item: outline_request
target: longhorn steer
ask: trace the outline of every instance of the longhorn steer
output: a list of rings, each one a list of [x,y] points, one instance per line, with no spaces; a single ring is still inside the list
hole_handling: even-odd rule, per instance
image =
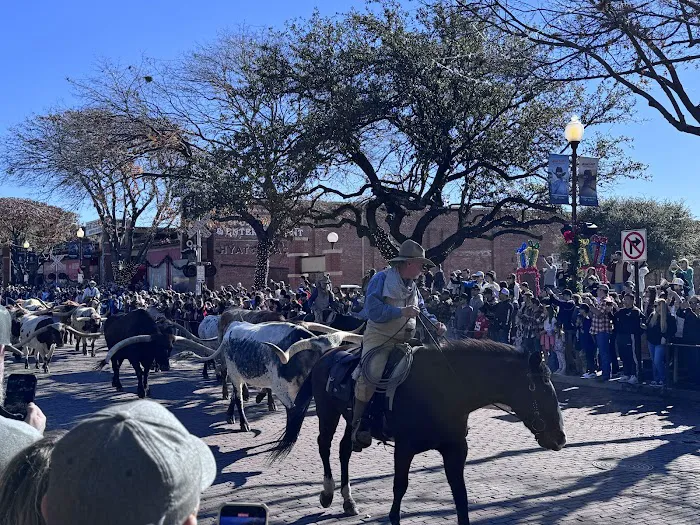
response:
[[[229,423],[235,423],[234,411],[237,406],[240,417],[240,428],[247,432],[250,427],[244,412],[242,400],[242,387],[243,383],[261,388],[268,388],[277,395],[286,408],[290,408],[301,386],[316,362],[322,354],[313,343],[322,338],[332,338],[336,347],[344,341],[349,341],[360,344],[362,336],[341,332],[315,337],[308,329],[289,323],[277,322],[257,324],[242,322],[232,322],[228,327],[216,352],[204,361],[215,359],[220,355],[224,356],[228,374],[234,387],[234,393],[227,414]],[[311,340],[304,351],[300,350],[291,355],[284,350],[303,340]]]
[[[173,345],[179,342],[187,345],[190,341],[186,338],[173,335],[173,327],[165,323],[158,324],[144,309],[138,309],[128,313],[109,317],[104,325],[104,335],[109,350],[106,356],[94,369],[102,369],[110,360],[112,365],[113,373],[112,385],[119,391],[124,391],[119,376],[120,367],[125,358],[133,366],[138,380],[137,394],[141,399],[150,394],[150,388],[148,384],[148,375],[152,365],[155,361],[163,372],[169,370],[169,359],[172,353]],[[209,355],[210,351],[199,355]]]
[[[199,337],[204,338],[209,338],[218,337],[219,343],[229,325],[233,322],[245,322],[256,324],[267,322],[283,322],[285,319],[281,313],[270,311],[254,311],[235,308],[226,310],[221,316],[208,316],[204,318],[200,325],[199,332]],[[219,369],[217,376],[222,382],[222,399],[229,399],[227,379],[227,372],[222,355],[214,361],[214,367]],[[272,410],[274,406],[274,401],[272,397],[272,393],[269,389],[260,393],[256,399],[258,403],[263,399],[266,393],[268,397],[268,405]],[[208,379],[208,361],[204,366],[202,374],[204,379]],[[247,387],[244,391],[244,399],[248,400]],[[216,329],[213,328],[215,323]]]
[[[47,315],[38,316],[26,314],[12,321],[12,336],[20,341],[11,347],[15,350],[22,352],[25,362],[25,369],[29,369],[29,355],[33,352],[36,359],[36,368],[39,369],[39,357],[43,359],[43,371],[49,373],[49,365],[56,348],[63,347],[64,331],[72,331],[82,337],[91,337],[91,334],[87,334],[76,331],[64,324],[55,322],[51,316]]]
[[[73,310],[70,319],[70,323],[71,327],[78,331],[88,333],[99,333],[101,324],[101,316],[93,307],[78,307]],[[75,349],[78,352],[81,340],[83,343],[83,355],[87,355],[87,338],[78,336],[77,335]],[[91,356],[95,357],[95,338],[91,338]]]

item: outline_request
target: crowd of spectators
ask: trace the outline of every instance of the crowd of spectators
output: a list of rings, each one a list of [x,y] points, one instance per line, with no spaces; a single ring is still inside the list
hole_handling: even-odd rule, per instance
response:
[[[695,382],[700,378],[700,351],[692,347],[700,343],[700,302],[695,295],[693,270],[685,258],[673,263],[659,286],[646,286],[645,278],[650,271],[645,263],[641,266],[637,285],[632,280],[632,266],[622,262],[620,252],[613,255],[607,269],[607,285],[593,269],[585,274],[579,294],[567,288],[567,269],[559,267],[551,257],[541,258],[540,296],[525,282],[519,282],[514,273],[501,280],[494,271],[454,270],[447,276],[441,265],[425,271],[417,282],[428,311],[448,327],[448,337],[489,339],[512,344],[524,352],[544,351],[555,374],[579,374],[585,378],[612,379],[637,383],[643,366],[642,358],[648,356],[651,363],[649,379],[653,386],[665,384],[669,344],[678,350],[678,358]],[[107,316],[150,306],[196,333],[197,325],[208,315],[217,315],[230,308],[277,311],[292,319],[312,314],[322,286],[327,289],[323,306],[340,314],[361,317],[367,285],[375,272],[372,268],[358,286],[332,286],[328,274],[313,282],[304,277],[295,285],[271,281],[264,289],[246,288],[241,284],[222,286],[218,291],[204,288],[201,295],[178,292],[169,289],[131,290],[111,284],[99,291],[91,281],[85,288],[75,286],[42,288],[9,287],[3,291],[0,303],[10,304],[18,299],[38,297],[46,301],[74,301],[78,303],[94,297],[99,303],[101,314]],[[636,288],[642,300],[638,308],[635,304]]]

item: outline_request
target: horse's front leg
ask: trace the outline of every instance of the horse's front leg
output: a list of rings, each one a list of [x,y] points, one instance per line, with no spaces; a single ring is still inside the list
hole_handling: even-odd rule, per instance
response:
[[[408,476],[412,460],[415,454],[408,443],[397,440],[395,444],[395,450],[394,454],[395,466],[394,484],[393,489],[394,497],[389,517],[392,525],[400,525],[400,508],[402,499],[405,494],[408,487]]]
[[[467,455],[467,442],[464,440],[446,446],[439,451],[443,458],[445,471],[448,482],[451,488],[457,512],[458,520],[458,525],[469,525],[467,491],[464,478],[464,468]]]
[[[346,515],[350,516],[354,516],[358,515],[357,505],[352,497],[349,479],[349,463],[352,452],[352,427],[351,422],[347,421],[344,435],[341,441],[339,452],[341,467],[341,493],[344,500],[343,507]]]
[[[317,439],[319,454],[322,460],[324,474],[323,485],[323,489],[320,495],[320,502],[323,508],[328,508],[332,503],[334,496],[335,484],[330,463],[330,457],[332,441],[340,418],[340,414],[334,413],[324,418],[319,417],[319,435]]]

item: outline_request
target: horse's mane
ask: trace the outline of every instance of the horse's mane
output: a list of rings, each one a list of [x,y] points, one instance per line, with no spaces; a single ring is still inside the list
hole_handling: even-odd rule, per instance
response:
[[[445,341],[440,344],[440,349],[446,353],[465,353],[489,355],[493,355],[502,358],[510,358],[521,361],[525,364],[532,355],[517,350],[514,346],[489,340],[465,339],[463,340],[452,340]],[[540,374],[546,379],[551,378],[551,372],[543,359],[536,368],[539,370],[531,370]]]
[[[490,340],[465,339],[463,340],[450,340],[442,342],[440,346],[441,350],[448,352],[462,352],[479,353],[501,355],[509,357],[520,358],[525,359],[525,353],[516,350],[514,346]]]

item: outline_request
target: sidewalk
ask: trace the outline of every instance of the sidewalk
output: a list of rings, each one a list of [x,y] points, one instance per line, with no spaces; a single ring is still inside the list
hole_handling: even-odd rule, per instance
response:
[[[552,374],[552,382],[557,386],[576,386],[621,391],[632,392],[647,396],[668,399],[678,399],[700,401],[700,391],[666,387],[662,388],[641,384],[633,385],[614,379],[606,382],[598,381],[595,379],[586,379],[576,376],[558,375]]]

